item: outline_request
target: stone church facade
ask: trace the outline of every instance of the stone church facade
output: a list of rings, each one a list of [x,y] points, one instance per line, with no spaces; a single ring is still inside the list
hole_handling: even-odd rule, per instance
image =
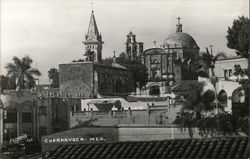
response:
[[[191,71],[186,68],[191,63],[198,57],[199,53],[199,48],[196,42],[192,36],[186,33],[182,32],[182,25],[180,22],[180,18],[178,18],[178,23],[176,26],[176,32],[169,35],[164,41],[160,48],[150,48],[145,50],[139,55],[141,62],[147,67],[148,75],[149,73],[148,80],[149,82],[144,90],[145,94],[152,95],[157,95],[169,93],[169,88],[167,87],[184,80],[198,80],[197,75]]]

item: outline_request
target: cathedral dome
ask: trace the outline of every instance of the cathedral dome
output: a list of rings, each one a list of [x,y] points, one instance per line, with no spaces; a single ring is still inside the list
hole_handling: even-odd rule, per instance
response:
[[[177,33],[173,33],[169,35],[167,39],[163,43],[166,48],[168,47],[171,48],[181,47],[182,49],[182,47],[189,48],[198,48],[197,44],[196,43],[196,42],[192,36],[186,33],[180,32],[175,32]]]

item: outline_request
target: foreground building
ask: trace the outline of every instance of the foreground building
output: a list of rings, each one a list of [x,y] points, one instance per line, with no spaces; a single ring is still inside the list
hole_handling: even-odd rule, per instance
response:
[[[81,100],[99,98],[103,96],[125,96],[133,91],[133,79],[129,70],[121,65],[117,64],[115,58],[110,66],[104,65],[102,63],[102,47],[103,43],[101,34],[99,33],[93,11],[91,13],[88,31],[84,41],[85,49],[85,57],[84,62],[74,62],[62,64],[59,64],[59,88],[49,88],[49,86],[38,86],[33,90],[24,90],[17,92],[14,90],[5,90],[0,94],[1,110],[0,114],[1,118],[1,131],[3,134],[3,138],[1,134],[0,139],[5,141],[7,143],[11,141],[15,142],[17,137],[25,134],[34,140],[38,140],[43,135],[60,131],[66,130],[70,128],[70,111],[81,111]]]
[[[118,142],[139,141],[143,142],[144,141],[160,140],[177,139],[183,139],[190,138],[188,129],[182,129],[179,127],[174,125],[156,126],[143,126],[123,125],[118,126],[97,126],[83,127],[71,129],[63,132],[60,132],[43,136],[41,140],[42,146],[42,152],[50,151],[56,148],[61,145],[69,145],[92,144],[111,143]],[[193,138],[201,138],[197,130],[193,130]]]
[[[246,97],[248,97],[247,96],[246,92],[242,89],[242,85],[239,81],[245,80],[249,80],[247,76],[245,74],[236,76],[234,75],[235,69],[234,65],[236,65],[240,66],[243,70],[248,68],[248,59],[244,58],[236,57],[229,57],[231,58],[222,59],[216,62],[215,64],[215,68],[214,70],[216,75],[218,76],[219,80],[216,87],[217,87],[218,98],[220,103],[225,106],[225,110],[231,112],[232,112],[238,115],[242,115],[247,113],[248,111],[247,107],[249,107],[249,102]]]
[[[170,158],[174,159],[185,158],[218,158],[222,159],[237,158],[249,158],[250,143],[248,137],[240,137],[238,138],[224,138],[202,139],[185,139],[173,140],[151,141],[129,141],[125,142],[105,143],[88,144],[70,145],[63,145],[59,146],[53,151],[47,154],[47,159],[54,159],[59,158],[63,159],[70,158],[112,158],[116,159],[143,158]]]

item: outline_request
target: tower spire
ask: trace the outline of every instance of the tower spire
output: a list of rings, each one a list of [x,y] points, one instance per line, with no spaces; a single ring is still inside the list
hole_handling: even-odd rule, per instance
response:
[[[87,39],[85,40],[92,41],[98,41],[100,37],[98,30],[97,24],[95,18],[93,10],[92,11],[90,19],[89,26],[87,34]]]
[[[102,59],[102,43],[103,45],[102,37],[99,32],[98,29],[94,14],[93,7],[93,0],[92,1],[92,9],[89,24],[88,31],[86,35],[85,36],[85,41],[83,42],[85,45],[85,52],[93,52],[93,61],[101,61]]]

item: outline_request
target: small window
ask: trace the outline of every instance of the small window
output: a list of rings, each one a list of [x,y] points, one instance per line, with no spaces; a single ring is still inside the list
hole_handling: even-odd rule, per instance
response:
[[[232,75],[232,69],[229,69],[229,77],[233,76]]]
[[[226,68],[224,71],[224,78],[227,79],[228,79],[228,74],[227,76],[228,70]]]

